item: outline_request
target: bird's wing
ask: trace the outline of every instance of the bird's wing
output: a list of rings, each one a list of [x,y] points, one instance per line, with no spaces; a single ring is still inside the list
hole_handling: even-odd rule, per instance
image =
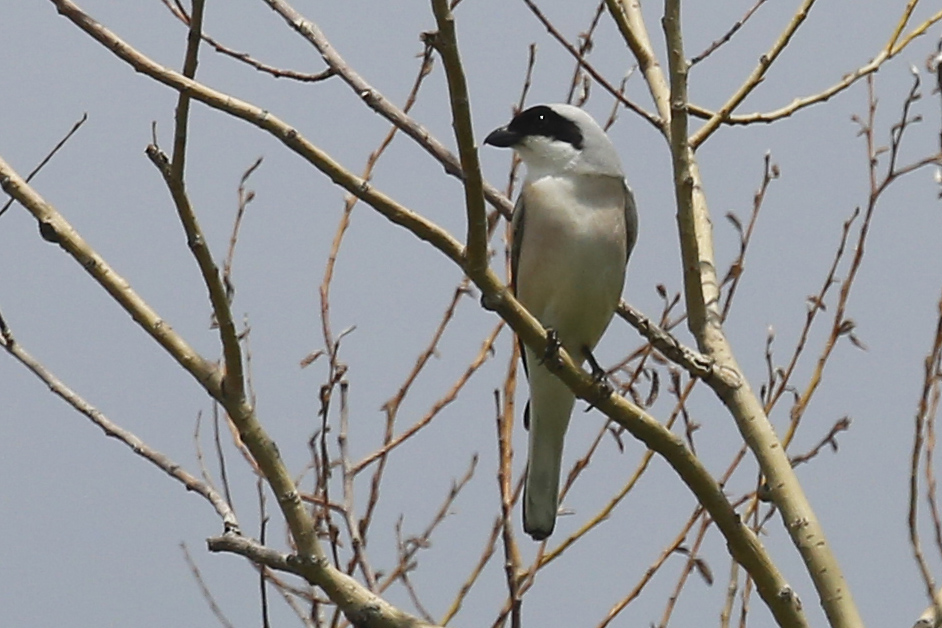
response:
[[[524,210],[524,196],[521,192],[517,199],[512,217],[511,226],[512,233],[511,250],[511,286],[512,292],[516,297],[516,282],[521,248],[523,240],[523,231],[524,225],[523,220]]]
[[[623,180],[625,195],[625,211],[627,246],[626,247],[626,263],[632,251],[637,239],[638,231],[638,218],[635,200],[631,188],[627,185],[627,180]]]
[[[516,202],[511,224],[512,231],[511,250],[511,289],[514,296],[517,296],[517,281],[520,256],[523,242],[524,228],[524,217],[525,209],[524,194],[521,192]],[[523,342],[520,342],[520,349],[524,362],[524,366],[526,369],[526,360]]]
[[[520,253],[523,241],[524,219],[525,204],[522,190],[516,202],[511,224],[512,231],[511,250],[511,290],[515,297],[517,295],[516,284]],[[517,340],[525,374],[529,374],[528,373],[525,345],[518,336]],[[525,429],[529,429],[529,401],[524,408],[523,420]]]

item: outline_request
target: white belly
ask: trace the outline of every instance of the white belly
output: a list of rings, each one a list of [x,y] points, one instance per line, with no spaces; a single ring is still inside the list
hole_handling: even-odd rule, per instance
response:
[[[543,178],[526,184],[524,190],[525,220],[517,267],[516,290],[519,300],[546,327],[555,329],[563,346],[578,361],[582,361],[582,347],[594,348],[609,323],[622,291],[627,260],[624,188],[620,180],[609,177],[581,177],[572,178]]]

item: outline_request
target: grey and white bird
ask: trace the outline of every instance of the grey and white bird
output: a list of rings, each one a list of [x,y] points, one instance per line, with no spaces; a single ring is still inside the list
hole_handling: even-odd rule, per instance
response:
[[[528,169],[514,212],[511,264],[513,293],[544,327],[553,331],[562,347],[580,364],[588,359],[597,368],[591,354],[610,322],[622,293],[627,262],[637,236],[637,217],[633,195],[625,180],[618,154],[602,128],[583,110],[567,104],[534,105],[515,116],[509,124],[490,133],[483,143],[514,149]],[[540,353],[521,347],[530,390],[530,400],[524,412],[524,422],[529,431],[528,463],[523,503],[524,530],[537,541],[550,536],[556,522],[563,444],[576,398],[566,385],[546,368]]]

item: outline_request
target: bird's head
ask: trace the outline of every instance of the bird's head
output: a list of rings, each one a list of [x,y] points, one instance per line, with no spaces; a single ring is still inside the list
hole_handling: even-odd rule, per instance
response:
[[[613,145],[603,130],[588,113],[577,107],[565,104],[550,104],[533,106],[517,114],[508,125],[496,129],[487,136],[483,143],[494,146],[513,148],[527,166],[530,179],[548,175],[560,175],[564,173],[613,176],[622,177],[621,163]]]

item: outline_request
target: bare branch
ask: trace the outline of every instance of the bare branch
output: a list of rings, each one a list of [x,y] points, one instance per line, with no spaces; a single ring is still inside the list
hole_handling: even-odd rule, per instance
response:
[[[675,196],[677,202],[689,327],[702,351],[717,362],[718,366],[741,373],[723,329],[719,308],[719,287],[713,250],[712,225],[693,148],[694,142],[688,141],[687,82],[688,65],[684,53],[679,0],[666,0],[663,23],[668,51],[671,108],[670,145],[673,162]],[[740,386],[715,390],[734,418],[742,436],[757,459],[772,488],[772,496],[783,515],[785,527],[804,560],[829,619],[836,626],[858,626],[861,621],[838,564],[827,543],[825,534],[817,519],[761,405],[745,378],[741,378]],[[757,585],[759,593],[780,623],[806,625],[806,620],[792,595],[782,594],[793,589],[783,582],[772,588],[749,570]]]
[[[709,511],[728,540],[732,552],[759,582],[759,589],[766,598],[774,609],[794,620],[798,615],[791,598],[785,595],[790,589],[775,570],[755,536],[742,524],[720,487],[679,439],[641,409],[621,398],[612,397],[599,400],[598,386],[562,351],[560,358],[559,376],[582,398],[596,401],[598,406],[649,446],[667,458]],[[358,195],[398,224],[404,224],[420,237],[431,242],[458,264],[463,264],[464,249],[449,235],[371,188],[365,181],[349,173],[275,117],[259,111],[254,107],[213,91],[180,75],[166,71],[139,55],[95,24],[76,18],[77,23],[137,69],[216,108],[246,120],[278,137],[291,149],[303,156],[350,192]],[[526,345],[539,349],[546,345],[546,334],[531,316],[520,307],[492,272],[471,268],[470,276],[481,289],[491,305],[520,334]],[[672,139],[686,143],[686,114],[679,115],[686,102],[685,93],[674,99],[674,117],[683,120],[672,120]],[[266,475],[279,470],[271,467],[276,459],[265,453],[259,443],[249,444],[257,458],[261,457]],[[303,561],[309,562],[316,542],[309,537],[298,542]],[[254,418],[251,408],[229,408],[236,422]],[[694,187],[700,178],[694,167],[688,178],[679,178],[679,185]],[[296,496],[290,491],[283,493],[275,490],[283,509],[292,510],[285,500]],[[299,514],[294,519],[286,512],[296,536],[305,532],[296,526],[305,519]],[[670,101],[665,90],[656,91],[659,110]],[[68,14],[70,3],[66,0],[56,0],[57,6]],[[334,587],[337,581],[331,578],[328,591],[333,596],[338,593]],[[712,264],[712,250],[707,250],[702,259]],[[329,566],[317,561],[327,575],[331,574]],[[681,160],[689,158],[678,150],[674,158]],[[679,44],[679,14],[676,20]],[[695,327],[704,321],[699,320],[692,323]],[[669,13],[668,23],[676,17]],[[650,73],[653,67],[649,63],[646,69]],[[676,48],[682,56],[682,45]]]
[[[227,503],[234,508],[229,479],[220,434],[220,419],[219,404],[214,402],[213,405],[213,438],[217,459],[219,466],[220,478]]]
[[[337,583],[337,589],[331,592],[331,597],[339,606],[344,607],[345,613],[353,625],[368,628],[431,628],[431,625],[400,611],[386,602],[382,598],[370,593],[350,577],[327,566],[331,579]],[[230,534],[207,539],[208,551],[239,554],[257,564],[264,565],[274,570],[292,573],[309,581],[319,581],[322,577],[319,572],[324,568],[318,562],[270,549],[247,537]]]
[[[349,66],[329,42],[317,25],[305,18],[283,0],[264,0],[267,4],[287,21],[289,25],[310,42],[316,48],[330,68],[337,73],[365,103],[369,107],[384,117],[414,140],[440,163],[447,173],[460,179],[465,175],[457,158],[426,129],[390,102],[378,91]],[[486,199],[507,219],[512,215],[513,207],[509,200],[497,190],[485,182],[483,188]]]
[[[180,91],[175,116],[174,140],[172,158],[168,161],[166,156],[154,143],[148,146],[145,152],[164,177],[187,236],[187,243],[197,262],[212,303],[214,319],[218,325],[225,361],[222,386],[241,403],[245,393],[241,350],[225,287],[206,241],[187,193],[184,178],[189,112],[191,97],[184,91]],[[194,0],[186,53],[182,75],[192,80],[196,72],[203,12],[205,0]]]
[[[942,11],[939,11],[902,38],[898,40],[895,47],[883,49],[869,62],[842,77],[842,79],[831,86],[815,94],[793,100],[790,104],[769,112],[738,115],[728,115],[722,119],[722,123],[732,125],[741,125],[759,123],[770,123],[789,116],[809,106],[827,101],[832,97],[842,92],[859,80],[876,72],[887,61],[896,56],[916,38],[925,33],[928,28],[942,20]],[[712,119],[717,113],[692,104],[688,107],[690,114],[699,118]]]
[[[757,0],[755,4],[747,10],[743,16],[733,24],[731,28],[721,37],[715,41],[702,52],[694,57],[690,61],[690,66],[692,67],[709,57],[714,52],[725,44],[729,42],[732,38],[745,24],[765,2],[767,0]]]
[[[763,79],[771,66],[789,43],[792,37],[804,21],[816,0],[804,0],[801,4],[777,40],[769,50],[760,57],[758,65],[735,93],[729,98],[725,104],[710,117],[707,121],[690,139],[690,146],[694,151],[700,146],[758,85]]]
[[[133,433],[115,424],[104,414],[68,387],[41,363],[30,354],[26,350],[16,339],[4,319],[0,315],[0,345],[6,352],[29,370],[48,387],[51,392],[62,399],[74,409],[85,416],[101,429],[107,436],[115,438],[126,445],[137,455],[149,461],[187,489],[200,495],[210,503],[222,520],[226,531],[238,532],[239,526],[235,515],[226,499],[207,482],[201,481],[186,471],[177,463],[164,454],[154,449]]]
[[[838,448],[836,437],[841,432],[848,430],[851,424],[850,417],[843,417],[836,422],[822,439],[806,453],[789,457],[794,467],[804,463],[808,462],[819,454],[821,450],[827,447],[836,452]]]
[[[454,502],[473,477],[478,461],[478,456],[474,454],[464,475],[459,479],[453,482],[450,490],[427,526],[422,532],[404,539],[400,539],[398,564],[384,578],[377,591],[383,592],[394,582],[404,577],[415,565],[418,552],[430,546],[433,533],[450,513]],[[397,523],[397,528],[401,527]]]
[[[668,332],[662,329],[626,302],[621,301],[616,312],[619,316],[634,327],[659,351],[668,359],[683,367],[692,376],[710,382],[712,386],[727,388],[734,388],[741,384],[741,375],[716,365],[712,359],[697,352],[683,345],[673,336]]]
[[[666,137],[669,133],[668,126],[671,118],[670,91],[662,69],[652,46],[643,17],[640,3],[633,0],[606,0],[606,5],[622,36],[637,61],[656,107],[660,121],[660,130]]]
[[[251,176],[261,165],[263,158],[259,157],[242,175],[237,189],[238,203],[228,249],[223,267],[222,277],[228,300],[231,303],[235,293],[235,287],[232,275],[235,251],[243,218],[249,203],[253,201],[256,193],[244,187]]]
[[[279,68],[262,62],[252,57],[249,53],[236,51],[228,47],[203,32],[201,38],[218,53],[228,56],[254,68],[261,72],[269,74],[276,78],[286,78],[302,82],[320,82],[333,76],[337,73],[330,68],[315,74],[305,73]],[[190,17],[179,3],[172,3],[167,0],[160,0],[174,16],[187,26],[191,23]]]
[[[763,202],[771,182],[780,176],[779,167],[771,162],[771,153],[767,152],[764,157],[764,164],[762,180],[759,188],[753,198],[753,206],[748,224],[744,229],[736,217],[731,213],[726,216],[735,225],[740,237],[740,250],[738,256],[732,263],[729,270],[722,283],[724,286],[728,286],[725,302],[722,311],[721,318],[725,322],[728,318],[732,302],[745,268],[745,258]]]
[[[82,116],[71,128],[66,134],[40,162],[25,178],[26,183],[30,182],[33,178],[52,158],[68,141],[88,119],[88,115],[86,111]],[[7,211],[14,201],[11,197],[0,209],[0,217]]]
[[[913,449],[910,463],[908,523],[910,543],[931,604],[919,621],[929,626],[937,626],[942,614],[942,599],[936,595],[936,585],[927,561],[922,551],[918,530],[919,467],[921,458],[929,456],[926,436],[937,415],[942,384],[942,296],[938,303],[938,317],[930,349],[924,361],[924,373],[922,389],[915,416]],[[933,472],[928,459],[925,464],[927,475]]]
[[[215,599],[204,580],[198,567],[193,560],[185,543],[180,543],[180,547],[186,562],[199,588],[204,599],[215,617],[224,628],[234,628],[234,626],[224,614]]]
[[[628,593],[611,608],[605,618],[598,624],[596,628],[606,628],[620,613],[632,601],[638,597],[644,587],[662,567],[670,556],[677,552],[685,540],[691,528],[703,513],[702,509],[696,509],[695,513],[691,516],[673,541],[666,547],[662,551],[656,560],[649,566],[640,580]]]
[[[625,96],[623,92],[614,86],[585,59],[586,50],[580,50],[567,41],[536,5],[533,0],[524,0],[524,2],[553,38],[557,40],[564,49],[571,54],[578,64],[610,94],[619,102],[627,108],[637,114],[653,126],[659,130],[663,127],[663,121],[656,116],[645,110]]]
[[[488,223],[484,204],[483,183],[471,119],[470,105],[467,84],[459,53],[454,18],[446,0],[432,0],[432,6],[439,32],[425,35],[441,55],[445,69],[452,112],[452,123],[458,147],[465,191],[465,202],[467,214],[467,241],[465,249],[465,271],[473,278],[488,265],[487,244]]]
[[[383,457],[428,424],[438,413],[441,409],[453,401],[465,383],[477,370],[491,354],[493,345],[504,324],[498,323],[484,341],[476,357],[467,368],[459,377],[448,392],[435,402],[430,410],[421,418],[397,436],[389,440],[380,448],[366,456],[352,467],[352,472],[357,473],[376,460]]]

